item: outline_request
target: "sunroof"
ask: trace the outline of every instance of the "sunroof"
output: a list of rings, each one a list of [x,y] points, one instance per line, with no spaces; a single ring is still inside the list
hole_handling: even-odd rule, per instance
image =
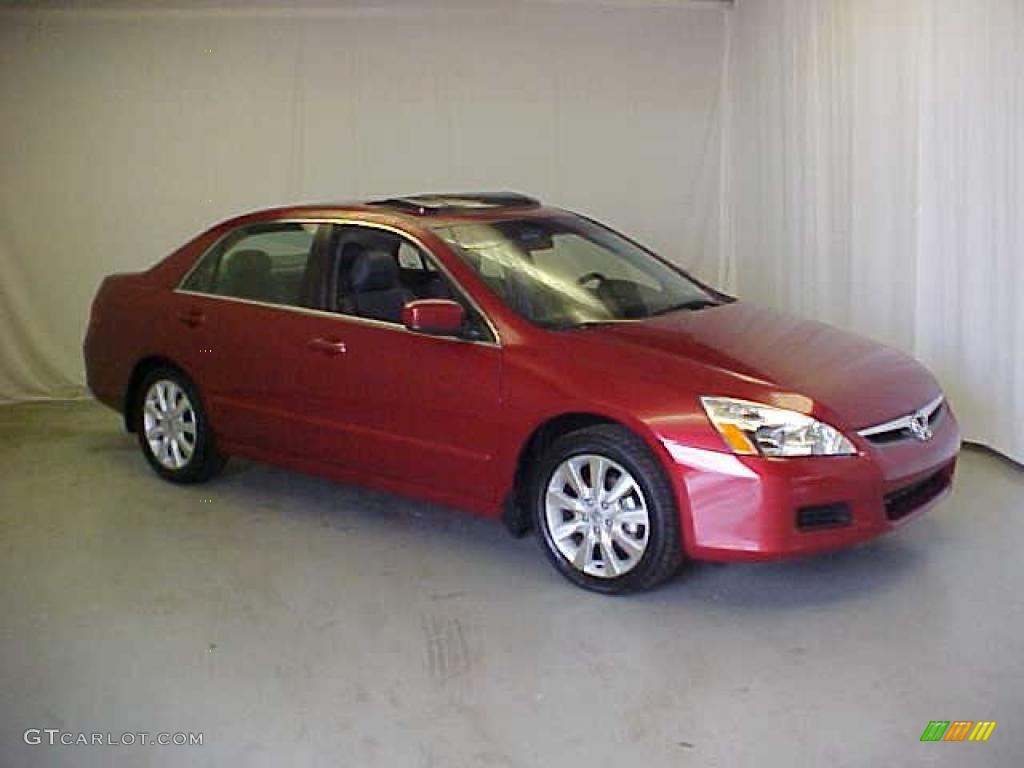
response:
[[[371,205],[394,208],[414,212],[421,215],[451,211],[466,210],[464,211],[510,208],[539,207],[540,203],[537,199],[517,193],[466,193],[461,194],[424,194],[391,198],[370,202]]]

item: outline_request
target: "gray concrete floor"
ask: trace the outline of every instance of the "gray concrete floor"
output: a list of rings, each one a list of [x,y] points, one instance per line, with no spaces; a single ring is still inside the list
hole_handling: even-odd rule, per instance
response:
[[[834,556],[770,565],[693,565],[676,582],[651,594],[615,599],[591,595],[562,582],[531,539],[512,541],[499,525],[439,508],[257,465],[234,461],[225,477],[203,487],[171,487],[152,474],[114,414],[90,402],[0,407],[0,765],[389,766],[613,766],[1021,765],[1024,760],[1024,615],[1020,589],[1024,579],[1024,472],[988,454],[967,451],[953,498],[917,523],[887,538]],[[21,736],[28,727],[66,732],[202,732],[203,746],[27,746]],[[919,743],[923,729],[930,719],[999,721],[989,743]]]

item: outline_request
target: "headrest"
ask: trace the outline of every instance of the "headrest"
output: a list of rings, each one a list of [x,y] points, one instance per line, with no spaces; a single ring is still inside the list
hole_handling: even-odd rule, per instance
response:
[[[230,275],[248,275],[266,273],[271,272],[271,260],[268,254],[264,251],[256,249],[243,249],[230,254],[226,270]]]
[[[366,250],[357,256],[355,261],[351,268],[351,280],[352,290],[358,292],[364,292],[390,290],[398,286],[399,279],[399,269],[394,257],[386,251],[380,250]]]

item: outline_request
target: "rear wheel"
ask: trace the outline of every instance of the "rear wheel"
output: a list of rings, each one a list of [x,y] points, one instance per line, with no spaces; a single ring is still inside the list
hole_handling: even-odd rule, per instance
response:
[[[149,373],[143,381],[135,408],[135,427],[141,449],[148,462],[161,477],[176,483],[195,483],[207,480],[220,472],[226,462],[226,457],[217,450],[197,388],[184,374],[174,368],[159,368]]]
[[[535,527],[548,557],[562,574],[579,586],[606,594],[649,589],[673,577],[683,560],[677,509],[673,493],[658,461],[639,437],[619,425],[599,425],[574,432],[555,441],[544,455],[535,474],[531,494]]]

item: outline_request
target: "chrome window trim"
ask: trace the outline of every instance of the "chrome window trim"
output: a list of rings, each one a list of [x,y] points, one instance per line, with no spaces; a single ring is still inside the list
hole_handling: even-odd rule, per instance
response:
[[[266,302],[185,289],[182,287],[208,255],[226,239],[240,229],[265,224],[307,224],[369,227],[386,231],[412,242],[432,259],[438,269],[460,292],[484,321],[495,340],[478,340],[441,336],[431,336],[436,338],[502,348],[501,337],[495,325],[473,297],[451,273],[441,259],[417,237],[397,227],[377,222],[332,217],[328,218],[290,218],[251,222],[234,228],[220,237],[201,254],[173,289],[174,293],[216,299],[344,320],[366,325],[398,330],[418,336],[428,335],[411,331],[400,323],[394,323],[335,312],[291,305]]]
[[[944,404],[944,395],[940,395],[921,408],[913,412],[884,423],[858,430],[857,435],[867,438],[878,434],[897,431],[909,428],[913,419],[919,416],[929,419]]]
[[[326,318],[348,323],[371,326],[400,331],[418,337],[424,337],[450,341],[458,343],[481,345],[500,349],[500,344],[492,341],[468,339],[454,336],[445,336],[420,333],[410,330],[401,324],[383,321],[335,312],[291,305],[274,303],[220,295],[182,289],[175,289],[173,293],[255,306]]]

